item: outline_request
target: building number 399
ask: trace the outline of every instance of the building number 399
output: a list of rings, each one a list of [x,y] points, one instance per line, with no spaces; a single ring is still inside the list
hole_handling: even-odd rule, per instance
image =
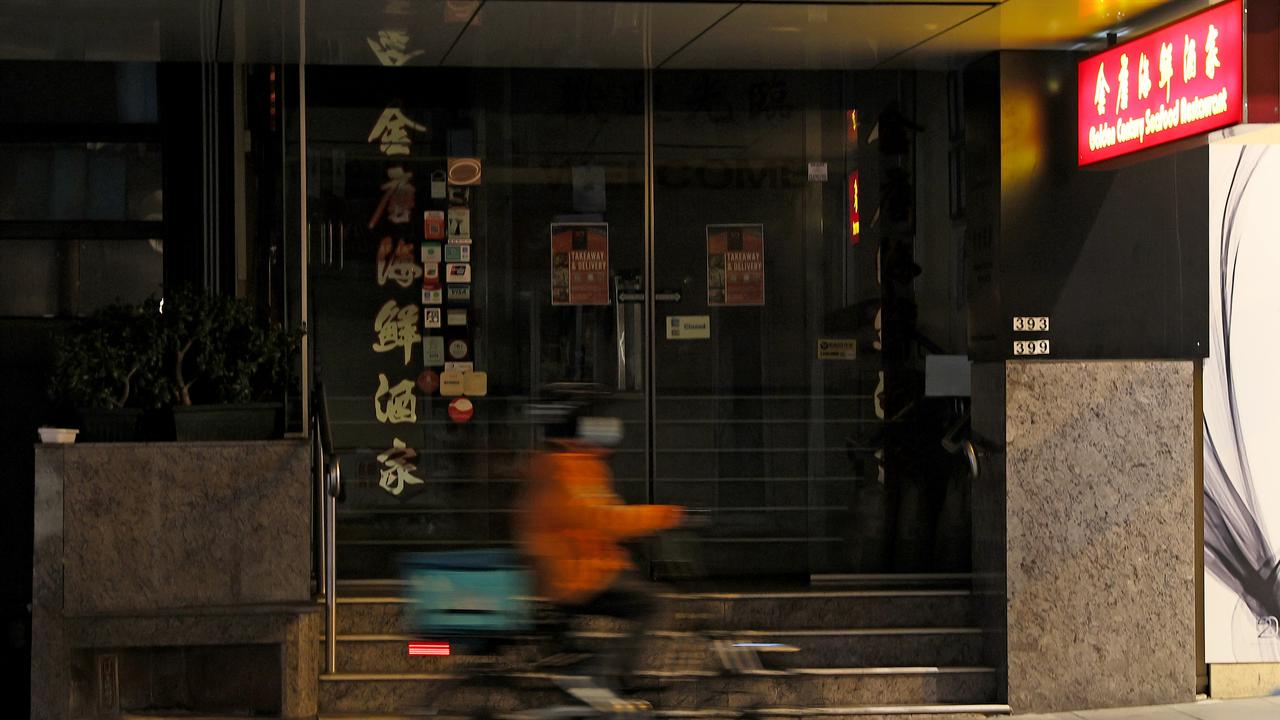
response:
[[[1050,341],[1046,339],[1040,340],[1014,341],[1013,346],[1013,352],[1014,356],[1023,356],[1050,355]]]

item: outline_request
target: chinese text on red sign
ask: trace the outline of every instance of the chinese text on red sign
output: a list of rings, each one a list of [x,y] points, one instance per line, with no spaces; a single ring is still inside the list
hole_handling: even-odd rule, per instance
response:
[[[1240,123],[1244,104],[1242,0],[1230,0],[1205,11],[1108,50],[1078,63],[1078,159],[1081,166],[1102,161]]]

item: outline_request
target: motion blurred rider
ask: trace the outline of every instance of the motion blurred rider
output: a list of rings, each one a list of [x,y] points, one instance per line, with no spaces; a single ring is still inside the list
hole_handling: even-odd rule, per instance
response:
[[[615,494],[612,475],[606,463],[607,447],[621,439],[621,422],[614,418],[586,418],[577,413],[548,431],[547,447],[531,458],[515,531],[521,547],[533,566],[538,594],[556,604],[571,617],[596,615],[623,619],[629,626],[624,640],[609,644],[609,651],[599,658],[601,666],[595,677],[632,679],[645,631],[655,622],[660,609],[653,586],[638,575],[621,543],[679,525],[683,509],[668,505],[627,505]]]

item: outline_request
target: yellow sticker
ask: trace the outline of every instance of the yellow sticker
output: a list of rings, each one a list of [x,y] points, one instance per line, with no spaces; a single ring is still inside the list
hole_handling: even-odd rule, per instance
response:
[[[445,371],[440,374],[440,386],[439,391],[441,396],[446,397],[458,397],[464,395],[464,374],[456,371]]]
[[[487,395],[487,373],[483,371],[475,371],[464,374],[464,394],[468,396],[473,396],[478,397]]]

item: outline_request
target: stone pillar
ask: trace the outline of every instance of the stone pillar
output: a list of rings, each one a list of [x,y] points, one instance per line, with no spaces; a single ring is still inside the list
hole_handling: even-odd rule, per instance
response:
[[[1005,369],[1006,632],[1008,701],[1017,713],[1184,702],[1194,699],[1196,677],[1196,633],[1195,402],[1195,367],[1192,361],[1009,362]]]
[[[168,697],[193,706],[172,706],[199,712],[201,702],[245,712],[268,706],[287,719],[315,717],[322,618],[311,592],[313,478],[310,471],[310,446],[302,440],[264,442],[83,444],[36,447],[33,565],[32,720],[60,720],[97,714],[95,655],[116,655],[116,702],[146,698],[154,682],[150,673],[129,673],[130,668],[162,668],[173,658],[234,668],[235,672],[198,674],[196,680],[170,683]],[[264,678],[278,683],[280,698],[256,696]],[[141,700],[122,711],[138,710],[150,700]],[[184,662],[172,663],[180,676]]]

